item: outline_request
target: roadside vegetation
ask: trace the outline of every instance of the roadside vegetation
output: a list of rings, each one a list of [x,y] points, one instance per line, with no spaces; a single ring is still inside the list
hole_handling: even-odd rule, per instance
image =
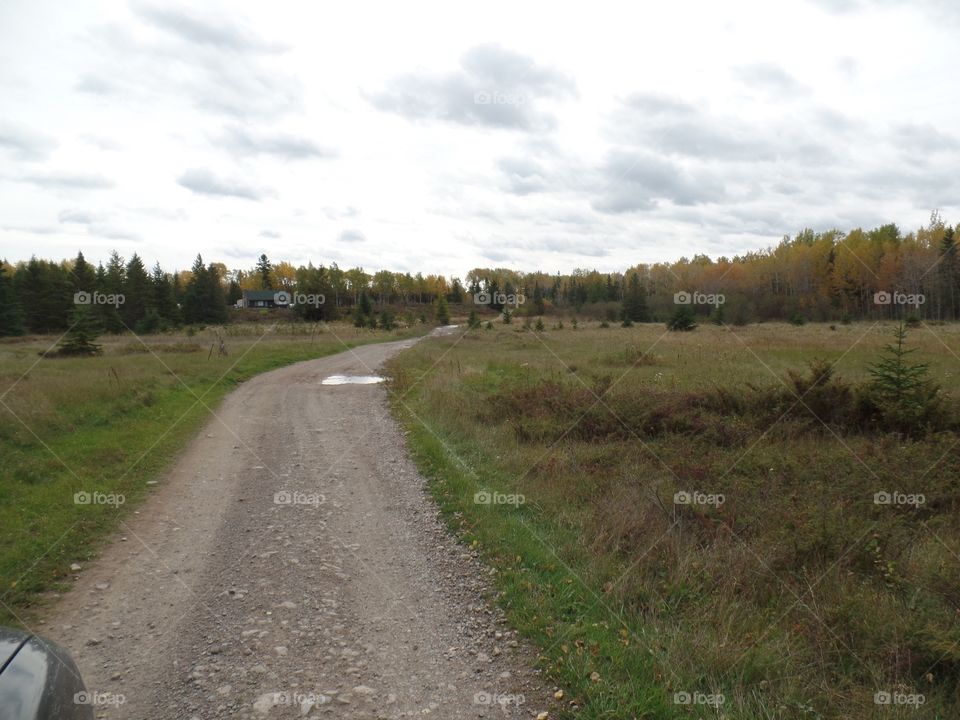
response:
[[[500,323],[421,343],[390,362],[392,401],[448,524],[487,557],[509,620],[540,648],[541,662],[552,681],[564,688],[569,715],[581,718],[951,718],[960,715],[960,451],[957,440],[960,326],[905,326],[891,323],[700,325],[692,332],[671,332],[662,324],[569,321],[545,327]]]
[[[84,319],[57,345],[57,336],[30,336],[0,340],[0,531],[0,626],[24,622],[46,593],[57,590],[70,573],[70,566],[95,555],[99,538],[117,527],[119,521],[147,493],[149,482],[168,466],[229,390],[254,375],[290,363],[329,355],[353,346],[421,334],[426,325],[390,332],[354,328],[350,324],[256,323],[141,336],[131,334],[99,337]]]

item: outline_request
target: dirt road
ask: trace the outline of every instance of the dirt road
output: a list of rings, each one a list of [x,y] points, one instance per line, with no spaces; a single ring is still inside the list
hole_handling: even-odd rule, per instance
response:
[[[398,718],[431,715],[439,718],[534,717],[551,695],[530,669],[531,656],[483,599],[486,585],[476,558],[446,535],[405,448],[402,433],[390,418],[384,385],[322,385],[321,380],[333,374],[368,374],[412,340],[368,346],[260,375],[233,392],[135,515],[131,514],[102,556],[79,571],[77,583],[38,630],[70,649],[98,703],[97,716],[109,718]]]

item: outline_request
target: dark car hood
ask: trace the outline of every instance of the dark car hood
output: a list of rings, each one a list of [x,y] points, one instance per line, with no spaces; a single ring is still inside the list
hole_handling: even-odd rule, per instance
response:
[[[6,667],[10,660],[31,636],[21,631],[5,627],[0,627],[0,673]]]
[[[94,708],[85,690],[76,665],[62,647],[31,634],[8,628],[0,628],[0,658],[4,659],[0,667],[0,720],[94,720]]]

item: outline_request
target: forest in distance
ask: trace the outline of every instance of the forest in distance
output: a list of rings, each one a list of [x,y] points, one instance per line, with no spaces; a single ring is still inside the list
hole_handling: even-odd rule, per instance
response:
[[[221,323],[240,317],[231,311],[245,290],[275,290],[321,297],[324,302],[293,308],[298,318],[313,321],[349,318],[360,305],[398,311],[443,301],[499,312],[508,304],[518,316],[566,315],[608,320],[663,321],[673,313],[678,303],[687,304],[695,315],[731,325],[782,319],[794,322],[901,318],[948,322],[960,318],[960,273],[954,229],[935,211],[926,226],[905,234],[893,223],[866,230],[816,232],[808,228],[764,250],[714,259],[700,253],[668,263],[638,264],[618,273],[578,269],[566,274],[496,268],[473,268],[462,278],[430,274],[340,268],[337,264],[295,266],[287,261],[272,261],[264,253],[253,268],[231,268],[220,262],[206,263],[199,254],[189,270],[166,270],[156,263],[150,270],[136,252],[127,260],[114,251],[106,261],[90,262],[81,252],[71,260],[31,259],[0,263],[0,336],[66,330],[76,293],[98,293],[97,297],[123,299],[96,307],[103,330],[153,332],[182,325]]]

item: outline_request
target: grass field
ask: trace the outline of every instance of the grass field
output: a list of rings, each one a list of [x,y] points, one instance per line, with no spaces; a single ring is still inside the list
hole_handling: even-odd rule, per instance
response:
[[[148,491],[147,483],[166,467],[230,389],[253,375],[282,365],[335,353],[356,345],[420,334],[421,330],[386,332],[356,329],[343,323],[326,326],[247,324],[224,328],[227,357],[210,350],[216,337],[213,331],[173,335],[103,337],[104,355],[90,358],[51,359],[39,357],[55,343],[55,337],[27,337],[0,342],[0,529],[0,624],[18,624],[28,619],[34,607],[68,575],[70,565],[95,555],[97,543]],[[100,494],[101,503],[76,504],[74,493]]]
[[[513,324],[420,343],[390,363],[395,411],[409,431],[414,452],[451,527],[484,552],[497,580],[500,601],[514,623],[541,648],[541,662],[581,718],[954,718],[960,716],[960,456],[957,433],[944,431],[911,439],[875,429],[852,429],[839,421],[845,383],[861,383],[891,337],[891,324],[703,326],[691,333],[666,333],[662,325],[604,328],[592,323],[573,328],[534,333]],[[945,410],[956,419],[960,382],[960,327],[940,325],[909,330],[907,341],[947,394]],[[834,362],[837,386],[795,393],[787,372],[802,372],[815,357]]]

